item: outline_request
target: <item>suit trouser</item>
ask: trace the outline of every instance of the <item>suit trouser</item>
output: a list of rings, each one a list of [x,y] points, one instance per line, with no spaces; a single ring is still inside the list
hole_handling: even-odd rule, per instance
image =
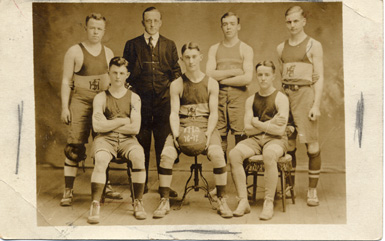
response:
[[[168,135],[171,131],[169,122],[170,108],[170,102],[169,93],[167,89],[167,92],[162,94],[156,94],[153,90],[145,93],[139,93],[140,98],[142,103],[141,112],[141,128],[137,138],[139,142],[142,146],[144,150],[145,157],[146,179],[146,185],[148,181],[148,174],[150,158],[150,155],[152,132],[154,136],[156,158],[157,166],[157,170],[159,173],[160,157],[166,139]]]

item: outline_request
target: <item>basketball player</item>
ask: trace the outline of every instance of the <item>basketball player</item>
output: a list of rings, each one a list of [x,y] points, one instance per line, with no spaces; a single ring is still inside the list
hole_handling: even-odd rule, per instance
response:
[[[256,64],[256,74],[260,89],[256,94],[249,97],[246,101],[244,122],[246,135],[250,137],[240,142],[230,151],[229,156],[232,175],[239,198],[238,208],[232,214],[238,217],[250,212],[250,208],[247,197],[246,177],[243,165],[245,159],[257,154],[262,154],[265,170],[264,178],[265,186],[265,199],[262,212],[259,217],[262,220],[267,220],[272,218],[274,211],[274,197],[278,180],[278,173],[277,164],[278,158],[284,155],[287,147],[286,126],[289,114],[289,102],[287,97],[279,91],[274,88],[273,83],[275,76],[275,67],[272,61],[264,61]]]
[[[318,120],[320,116],[320,106],[324,80],[323,71],[323,51],[321,43],[307,35],[304,31],[306,20],[303,9],[297,5],[288,9],[285,14],[286,25],[290,33],[289,39],[278,45],[277,50],[281,67],[283,89],[289,98],[291,111],[300,143],[305,143],[309,160],[309,187],[307,195],[307,204],[310,206],[319,206],[319,201],[316,188],[319,178],[321,167],[321,160],[320,149],[318,141]],[[295,154],[296,148],[296,140],[297,134],[295,133],[289,137],[289,153],[293,159],[293,166],[296,167],[296,158]]]
[[[244,107],[245,101],[248,95],[247,90],[247,85],[252,81],[253,63],[253,50],[250,46],[243,42],[238,37],[238,33],[241,28],[239,16],[231,12],[227,12],[221,18],[221,26],[224,36],[224,40],[210,47],[208,55],[208,59],[206,67],[206,74],[218,81],[220,89],[219,92],[219,108],[218,112],[219,116],[217,126],[222,139],[222,147],[225,154],[227,150],[227,137],[230,130],[235,137],[235,142],[237,143],[247,136],[242,137],[243,125]]]
[[[96,95],[93,104],[93,109],[92,122],[94,130],[97,134],[93,144],[95,164],[91,179],[92,199],[90,214],[87,221],[92,224],[99,223],[100,200],[106,180],[106,170],[112,158],[120,156],[132,162],[132,177],[134,196],[134,216],[138,219],[145,219],[146,215],[142,203],[142,199],[146,176],[144,162],[144,150],[135,137],[139,132],[141,120],[140,112],[141,102],[138,95],[125,88],[125,82],[129,75],[127,68],[128,63],[124,58],[118,57],[113,57],[109,65],[109,75],[111,82],[111,88]]]
[[[181,59],[186,67],[186,73],[171,83],[170,89],[171,101],[171,110],[170,119],[171,133],[167,138],[161,155],[161,159],[159,175],[160,183],[160,192],[161,198],[159,206],[155,211],[153,215],[154,218],[162,218],[170,211],[169,194],[170,186],[172,179],[172,170],[174,162],[180,152],[177,138],[185,126],[192,124],[204,130],[207,138],[206,146],[208,159],[213,162],[213,171],[216,184],[219,208],[218,213],[225,218],[232,218],[232,213],[228,206],[224,197],[227,180],[227,176],[226,165],[223,152],[221,148],[220,135],[215,127],[218,119],[218,83],[200,70],[200,63],[203,57],[197,44],[191,42],[184,45],[181,51],[182,55]]]
[[[60,204],[63,206],[68,206],[72,205],[73,197],[73,186],[77,171],[79,162],[84,161],[86,157],[85,143],[88,143],[88,139],[91,131],[92,102],[94,97],[97,93],[106,89],[109,85],[108,70],[108,63],[113,56],[113,52],[101,43],[105,30],[106,18],[97,13],[93,13],[86,17],[86,25],[85,29],[87,34],[86,40],[69,48],[65,55],[64,62],[61,92],[62,106],[61,120],[69,126],[67,144],[65,151],[66,158],[64,164],[65,188],[64,194]],[[109,189],[106,197],[121,199],[120,194]],[[72,90],[72,96],[70,102],[71,91]]]

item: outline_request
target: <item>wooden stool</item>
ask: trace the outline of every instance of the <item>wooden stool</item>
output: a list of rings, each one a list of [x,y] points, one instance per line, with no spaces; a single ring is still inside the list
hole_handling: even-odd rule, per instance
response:
[[[119,158],[114,158],[109,162],[111,163],[122,164],[126,164],[127,166],[127,171],[128,179],[130,186],[131,195],[132,199],[132,203],[134,203],[135,196],[134,193],[133,182],[132,184],[131,174],[132,164],[130,160],[127,160],[123,158],[117,157]],[[110,166],[108,165],[106,172],[106,182],[104,187],[102,196],[101,201],[101,203],[104,203],[105,199],[105,193],[106,189],[109,179],[109,174]]]
[[[185,190],[179,206],[176,210],[180,210],[183,204],[183,202],[188,193],[192,190],[196,191],[197,193],[200,189],[204,191],[205,191],[205,197],[206,195],[211,205],[214,209],[215,208],[213,205],[214,200],[211,196],[209,192],[209,186],[207,181],[204,177],[202,173],[202,164],[197,162],[197,156],[194,156],[195,162],[195,163],[190,166],[190,175],[187,181],[185,186]],[[189,186],[188,185],[193,175],[194,175],[194,184]],[[203,182],[203,186],[199,184],[199,178],[201,178]]]
[[[286,192],[290,190],[291,195],[292,203],[295,204],[294,188],[291,176],[292,162],[292,158],[288,153],[283,157],[279,158],[277,165],[278,170],[281,184],[283,212],[287,211],[286,210]],[[253,191],[252,195],[254,202],[256,199],[257,180],[258,176],[264,176],[264,171],[265,171],[263,159],[263,155],[256,155],[249,158],[245,168],[246,177],[253,174],[253,183],[247,187],[253,187]],[[290,186],[286,187],[286,177],[289,181],[289,185]]]

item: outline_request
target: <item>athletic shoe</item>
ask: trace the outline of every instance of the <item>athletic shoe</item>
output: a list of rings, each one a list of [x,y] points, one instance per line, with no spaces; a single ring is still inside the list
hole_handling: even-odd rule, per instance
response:
[[[88,218],[87,222],[91,224],[95,224],[99,223],[100,213],[100,203],[98,201],[94,200],[91,204],[89,217]]]
[[[318,206],[319,204],[319,200],[317,196],[317,192],[316,188],[310,188],[308,189],[307,198],[307,205],[310,206]]]
[[[153,214],[153,218],[162,218],[167,214],[169,213],[170,209],[170,203],[168,198],[161,198],[160,203],[158,207],[154,212]]]
[[[111,185],[109,184],[107,184],[105,194],[105,198],[114,199],[123,199],[123,198],[120,193],[113,190]]]
[[[134,217],[139,220],[143,220],[146,219],[147,214],[146,213],[143,206],[143,201],[138,199],[135,199],[134,202]]]
[[[221,216],[221,217],[225,218],[229,218],[233,217],[233,213],[232,212],[228,206],[226,200],[227,199],[223,197],[219,197],[217,201],[218,203],[218,207],[217,211]]]
[[[237,209],[233,212],[233,216],[238,217],[240,217],[251,212],[250,206],[248,200],[245,198],[241,198],[238,203],[238,205]]]
[[[272,200],[265,199],[263,206],[263,209],[259,217],[259,219],[264,220],[268,220],[272,218],[274,213],[274,205]]]
[[[67,188],[66,187],[63,195],[63,199],[62,197],[60,204],[62,206],[71,206],[73,201],[73,189]]]

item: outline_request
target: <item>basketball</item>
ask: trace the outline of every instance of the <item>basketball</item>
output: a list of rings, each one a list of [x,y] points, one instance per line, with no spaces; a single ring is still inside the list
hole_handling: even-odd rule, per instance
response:
[[[207,139],[205,134],[199,127],[193,126],[189,126],[184,128],[182,132],[179,136],[178,139],[178,143],[182,152],[183,153],[189,156],[195,156],[201,154],[205,149],[205,147]]]

